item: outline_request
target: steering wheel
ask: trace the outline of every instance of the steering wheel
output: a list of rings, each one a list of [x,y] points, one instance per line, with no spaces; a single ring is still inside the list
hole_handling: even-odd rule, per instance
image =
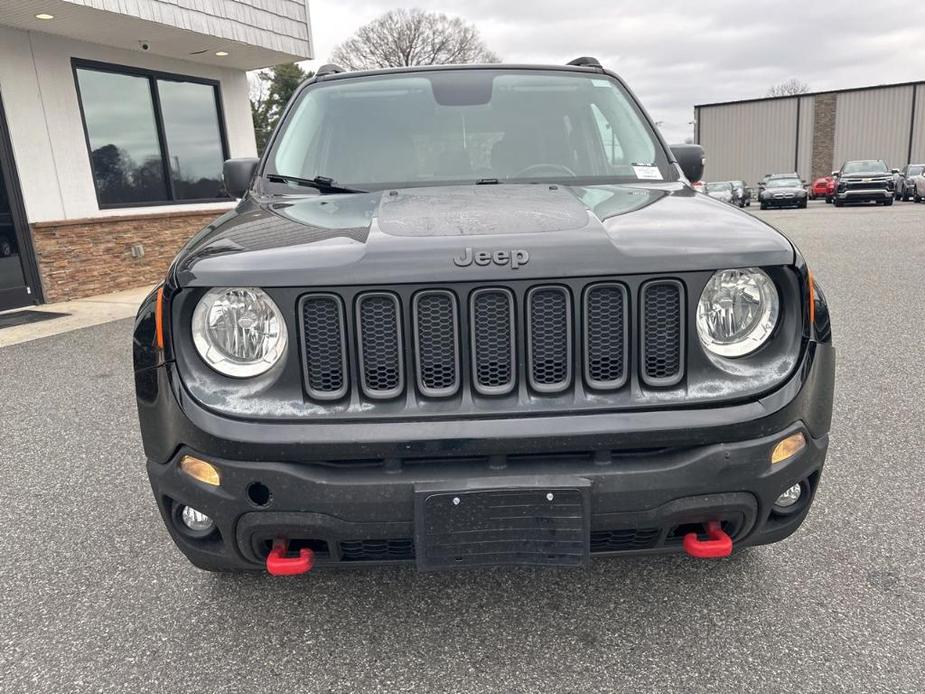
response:
[[[530,166],[516,173],[512,178],[528,178],[534,176],[542,176],[547,173],[552,176],[563,173],[575,179],[578,175],[568,167],[560,164],[543,163]]]

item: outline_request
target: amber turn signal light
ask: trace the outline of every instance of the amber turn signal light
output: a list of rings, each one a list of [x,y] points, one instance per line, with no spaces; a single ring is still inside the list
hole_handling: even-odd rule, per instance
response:
[[[155,325],[156,345],[157,349],[163,351],[165,346],[163,323],[164,295],[164,287],[160,286],[157,291],[155,309]]]
[[[220,475],[218,469],[213,465],[203,460],[187,455],[182,458],[180,462],[180,467],[184,472],[200,482],[213,486],[220,486]]]
[[[771,463],[774,464],[782,462],[791,458],[805,448],[807,443],[803,433],[799,432],[789,436],[778,443],[773,450],[771,456]]]

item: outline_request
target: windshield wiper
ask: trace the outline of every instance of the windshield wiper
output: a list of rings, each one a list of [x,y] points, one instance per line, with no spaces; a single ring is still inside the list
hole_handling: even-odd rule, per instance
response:
[[[271,173],[266,175],[267,179],[272,181],[286,183],[293,183],[297,185],[314,188],[323,193],[330,194],[343,194],[366,193],[367,191],[339,186],[336,183],[332,178],[320,176],[310,179],[281,174]]]

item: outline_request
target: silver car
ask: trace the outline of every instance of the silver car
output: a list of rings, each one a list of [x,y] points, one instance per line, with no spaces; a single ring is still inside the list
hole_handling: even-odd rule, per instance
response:
[[[732,182],[714,182],[706,184],[704,192],[710,197],[730,204],[734,204],[735,194],[735,190]]]

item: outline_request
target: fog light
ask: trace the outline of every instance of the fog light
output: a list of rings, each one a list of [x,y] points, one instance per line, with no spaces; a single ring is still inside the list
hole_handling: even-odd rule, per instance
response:
[[[220,475],[218,469],[213,465],[203,460],[187,455],[182,458],[180,464],[180,468],[186,473],[199,481],[212,486],[220,486]]]
[[[197,533],[203,533],[212,529],[214,524],[211,518],[205,514],[189,506],[184,506],[181,513],[181,519],[185,526],[190,530]]]
[[[795,484],[778,497],[774,505],[781,508],[790,508],[799,501],[802,495],[802,485],[798,483]]]
[[[771,456],[771,463],[774,464],[782,462],[794,456],[806,447],[806,439],[803,433],[799,432],[789,436],[777,444],[773,450]]]

